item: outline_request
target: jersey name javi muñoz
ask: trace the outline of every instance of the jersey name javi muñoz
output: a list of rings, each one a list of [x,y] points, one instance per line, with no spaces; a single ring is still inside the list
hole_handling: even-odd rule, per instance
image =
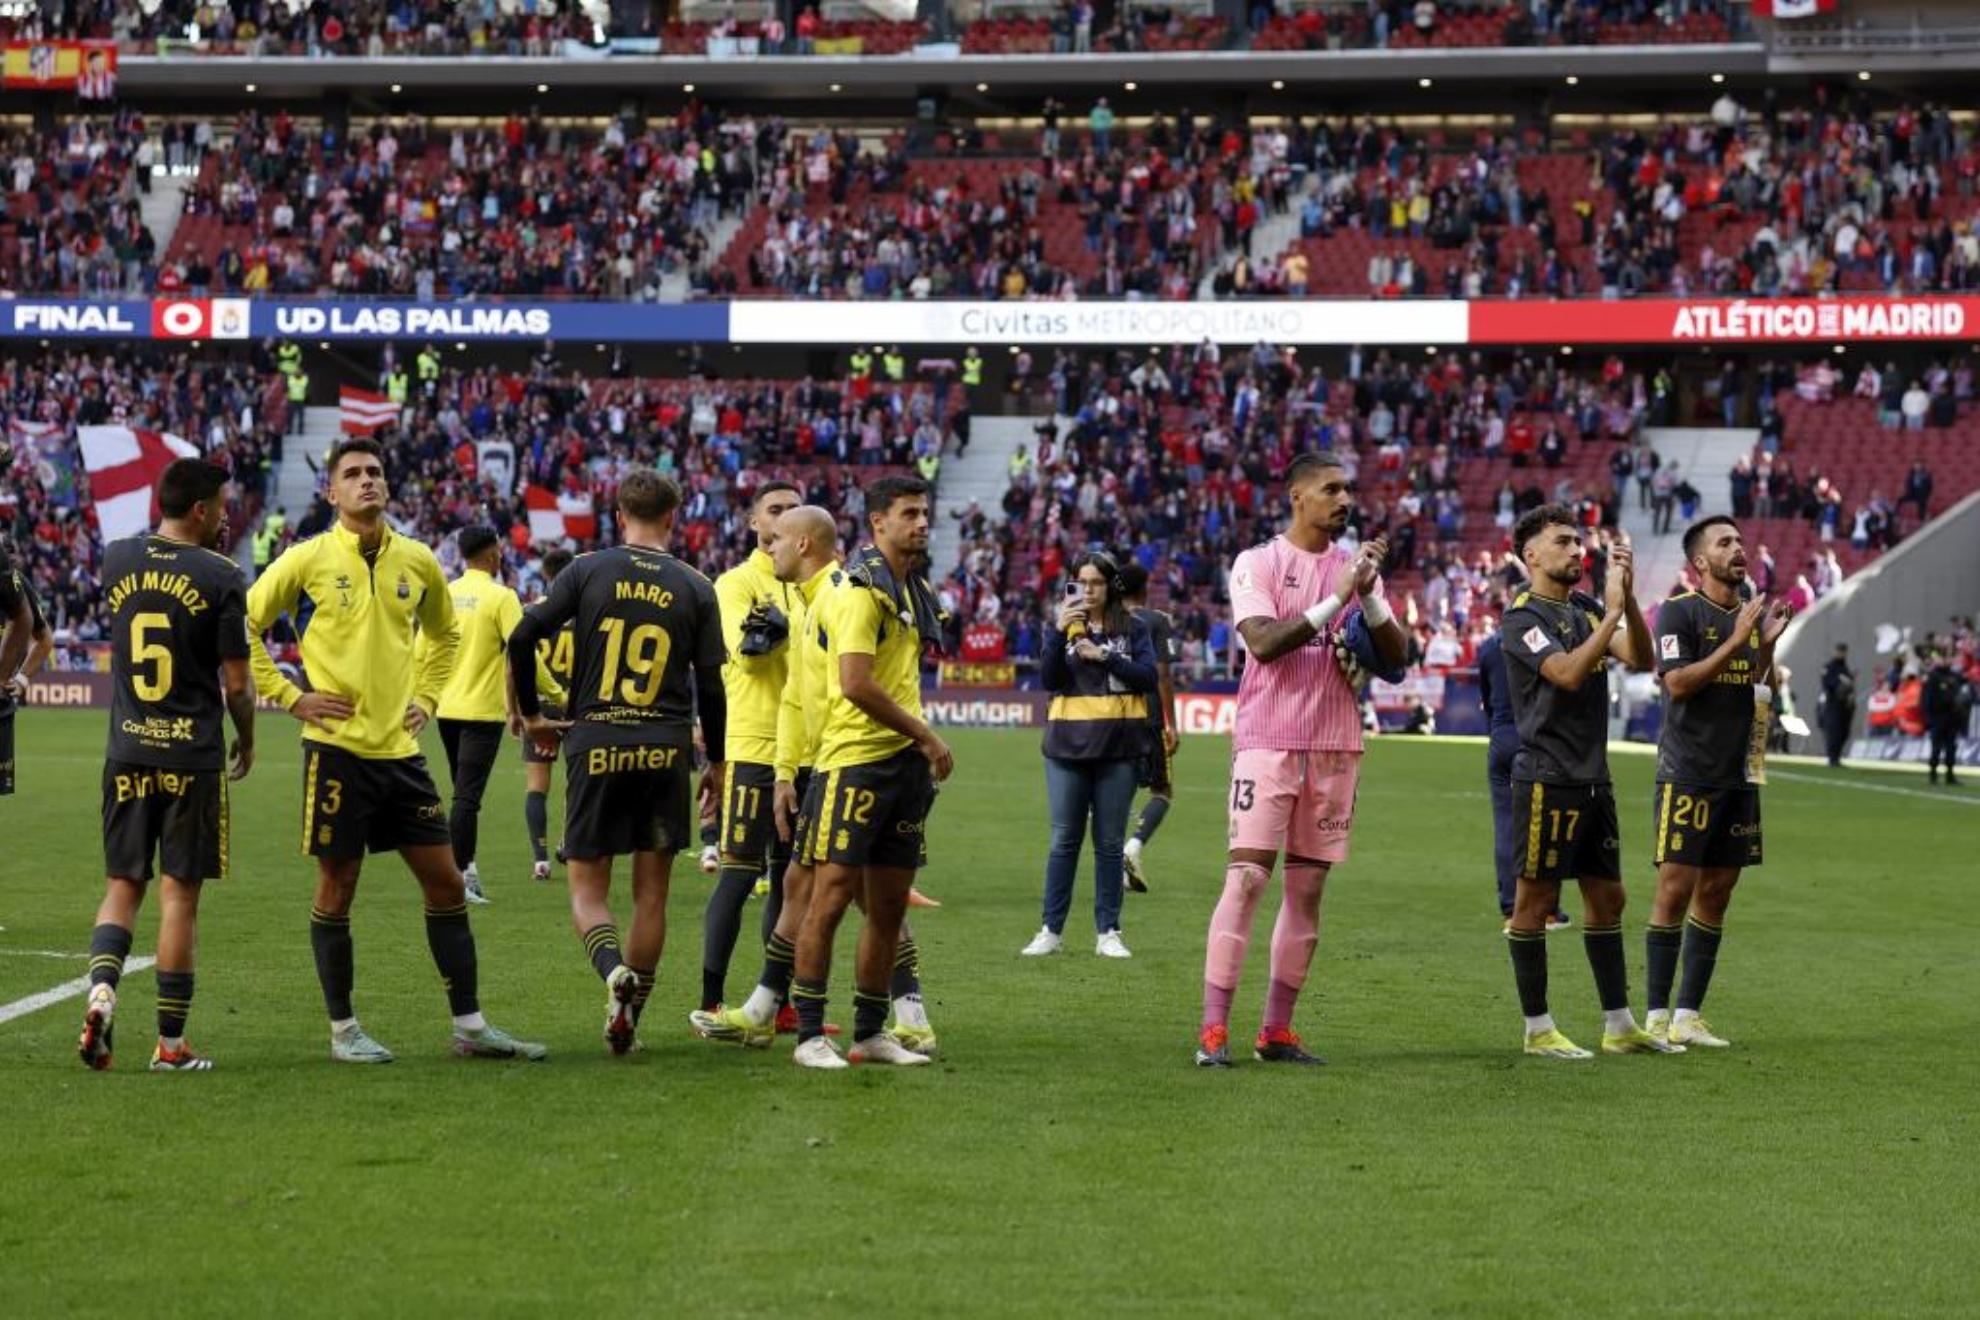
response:
[[[1747,771],[1755,708],[1755,684],[1764,680],[1758,669],[1759,637],[1755,629],[1714,680],[1685,700],[1667,700],[1659,742],[1657,779],[1705,787],[1740,787],[1749,783]],[[1659,609],[1655,626],[1658,674],[1662,675],[1702,660],[1719,649],[1732,634],[1738,615],[1698,593],[1688,592],[1665,601]]]
[[[105,550],[103,566],[104,600],[112,619],[112,706],[106,758],[113,761],[178,770],[219,770],[225,765],[224,709],[219,672],[222,660],[245,660],[250,655],[246,619],[246,583],[240,567],[221,553],[149,533],[115,542]]]
[[[1515,719],[1522,745],[1514,762],[1513,777],[1518,781],[1570,785],[1606,784],[1611,781],[1606,759],[1608,708],[1607,656],[1595,660],[1595,672],[1573,693],[1546,681],[1540,670],[1550,656],[1571,652],[1586,642],[1600,624],[1601,607],[1593,598],[1575,591],[1565,603],[1523,591],[1502,618],[1500,638]]]
[[[573,625],[568,745],[571,750],[639,744],[690,744],[695,714],[694,670],[721,665],[723,658],[721,624],[710,580],[668,553],[642,547],[622,546],[580,556],[558,575],[545,598],[528,610],[552,634],[567,621]]]

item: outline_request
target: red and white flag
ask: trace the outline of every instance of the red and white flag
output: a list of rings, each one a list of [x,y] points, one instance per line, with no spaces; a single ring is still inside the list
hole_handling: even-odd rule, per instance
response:
[[[166,467],[179,458],[199,457],[196,446],[172,434],[113,426],[84,426],[76,429],[100,530],[105,542],[140,534],[152,528],[158,516],[154,487]]]
[[[395,424],[399,416],[399,406],[383,395],[346,386],[340,386],[340,425],[343,433],[368,436],[388,425]]]
[[[1776,20],[1789,20],[1813,17],[1820,14],[1834,12],[1837,8],[1837,0],[1753,0],[1752,12],[1755,17],[1770,17]]]
[[[593,500],[588,493],[557,493],[530,483],[523,491],[532,540],[539,542],[553,542],[566,539],[586,543],[596,539],[598,529]]]

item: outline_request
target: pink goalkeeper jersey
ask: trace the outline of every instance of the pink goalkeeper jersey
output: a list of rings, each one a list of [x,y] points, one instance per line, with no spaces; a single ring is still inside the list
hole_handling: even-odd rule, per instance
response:
[[[1296,751],[1362,751],[1363,745],[1359,707],[1333,656],[1331,639],[1360,605],[1353,601],[1330,621],[1327,630],[1297,651],[1267,664],[1248,658],[1239,683],[1233,751],[1256,749]],[[1337,544],[1318,554],[1301,550],[1280,535],[1267,544],[1242,552],[1233,563],[1230,584],[1233,624],[1257,617],[1276,620],[1296,617],[1334,593],[1352,561],[1353,553]]]

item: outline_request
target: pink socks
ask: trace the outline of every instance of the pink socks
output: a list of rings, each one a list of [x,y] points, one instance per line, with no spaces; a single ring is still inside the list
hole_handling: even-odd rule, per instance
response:
[[[1213,912],[1209,930],[1204,973],[1203,1027],[1227,1025],[1232,1001],[1246,955],[1253,916],[1270,876],[1269,869],[1252,862],[1233,862],[1228,865],[1223,892]]]
[[[1266,1031],[1289,1029],[1297,1000],[1306,979],[1318,938],[1319,909],[1328,868],[1323,865],[1289,863],[1284,869],[1285,895],[1274,928],[1271,945],[1270,978],[1263,1022]]]

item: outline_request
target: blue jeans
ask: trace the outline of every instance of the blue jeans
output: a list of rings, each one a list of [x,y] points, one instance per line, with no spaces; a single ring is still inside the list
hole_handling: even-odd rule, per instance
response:
[[[1055,934],[1062,933],[1070,908],[1080,852],[1091,817],[1095,866],[1094,912],[1096,933],[1118,929],[1123,895],[1123,853],[1129,816],[1138,781],[1138,766],[1130,760],[1072,761],[1046,757],[1045,768],[1051,820],[1051,844],[1047,861],[1042,923]]]

